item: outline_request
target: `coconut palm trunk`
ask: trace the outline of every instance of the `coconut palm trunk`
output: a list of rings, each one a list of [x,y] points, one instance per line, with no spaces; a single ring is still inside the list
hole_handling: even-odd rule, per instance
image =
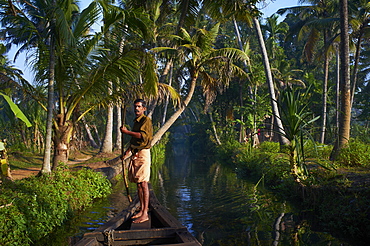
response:
[[[339,124],[339,116],[340,100],[340,96],[339,98],[340,92],[340,57],[339,46],[340,45],[336,44],[336,92],[335,96],[336,104],[335,125],[335,132],[336,136],[338,134]]]
[[[122,122],[121,105],[122,104],[120,104],[116,106],[117,110],[117,116],[116,123],[117,121],[116,129],[117,135],[116,142],[114,148],[120,150],[122,147],[122,134],[120,130],[120,127]]]
[[[358,67],[360,60],[360,55],[362,39],[364,34],[364,32],[363,28],[361,28],[358,39],[356,45],[355,60],[352,74],[351,79],[352,83],[351,98],[351,105],[353,104],[354,96],[356,89],[357,80],[358,72]]]
[[[330,157],[331,161],[336,159],[341,149],[346,147],[350,137],[350,129],[351,107],[351,92],[350,83],[349,60],[349,37],[348,30],[349,32],[348,21],[348,0],[340,0],[340,25],[341,31],[340,35],[341,39],[340,46],[340,58],[341,66],[340,73],[341,77],[340,84],[340,102],[341,102],[339,114],[339,123],[338,136],[336,141],[332,152]]]
[[[212,127],[212,131],[214,135],[216,143],[218,144],[216,145],[220,145],[222,144],[218,135],[217,130],[215,124],[216,124],[213,119],[212,112],[209,112],[207,113],[211,122]]]
[[[114,106],[111,104],[109,104],[107,110],[107,119],[106,124],[105,133],[102,146],[100,152],[103,153],[112,153],[113,149],[113,116]],[[107,82],[110,86],[110,88],[112,88],[112,81]],[[109,94],[111,95],[112,93],[112,89],[110,89],[109,90]]]
[[[173,114],[165,123],[155,134],[153,137],[151,145],[155,145],[172,125],[178,118],[183,112],[186,108],[187,106],[190,102],[193,96],[195,90],[197,78],[198,78],[198,73],[194,73],[191,79],[191,81],[189,91],[185,99],[182,103],[178,110],[175,112]]]
[[[46,127],[45,146],[43,163],[42,168],[40,172],[40,174],[46,174],[51,172],[51,152],[52,138],[52,134],[53,128],[52,130],[54,111],[53,113],[54,107],[54,91],[55,69],[55,47],[53,39],[51,39],[50,42],[50,53],[48,87],[48,99],[47,114]]]
[[[266,78],[270,94],[270,97],[272,108],[273,113],[275,117],[275,121],[277,125],[278,131],[280,135],[281,143],[284,145],[288,145],[289,141],[286,139],[285,134],[284,127],[283,127],[280,115],[278,108],[273,81],[273,79],[269,61],[267,52],[260,25],[259,21],[257,18],[253,18],[253,20],[257,34],[260,47],[263,59],[263,62],[265,70]]]
[[[328,52],[325,52],[324,57],[324,78],[322,96],[322,122],[320,139],[320,143],[324,144],[325,140],[326,127],[327,115],[327,87],[328,83],[329,67],[329,59],[327,53]],[[326,45],[327,41],[327,35],[325,31],[324,36],[324,42]]]
[[[113,148],[113,136],[112,138],[113,132],[113,106],[111,105],[109,105],[107,109],[107,119],[105,131],[105,137],[104,137],[102,146],[100,152],[105,153],[111,153]]]
[[[168,108],[169,102],[169,95],[167,95],[166,98],[163,111],[163,115],[162,119],[161,126],[165,124],[167,115]],[[169,76],[169,81],[168,85],[171,86],[172,86],[173,72],[173,64],[170,69]]]
[[[65,121],[65,116],[61,114],[57,116],[57,120],[56,127],[54,131],[54,153],[52,170],[55,171],[61,162],[62,163],[67,164],[68,162],[69,152],[70,146],[70,142],[73,131],[73,126],[72,122],[68,121]]]

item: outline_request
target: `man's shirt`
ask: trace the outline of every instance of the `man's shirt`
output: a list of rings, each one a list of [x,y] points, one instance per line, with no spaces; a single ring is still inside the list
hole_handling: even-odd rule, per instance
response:
[[[134,132],[140,132],[142,137],[141,138],[137,138],[131,137],[130,144],[131,144],[131,148],[137,150],[145,149],[149,149],[151,146],[151,141],[153,137],[153,130],[152,123],[150,118],[143,114],[137,118],[135,118],[134,123],[132,130]]]

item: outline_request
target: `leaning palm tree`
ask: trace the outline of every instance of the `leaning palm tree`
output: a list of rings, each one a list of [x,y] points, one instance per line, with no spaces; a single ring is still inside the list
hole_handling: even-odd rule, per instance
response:
[[[270,95],[270,100],[273,114],[274,114],[277,127],[280,134],[281,140],[282,145],[288,145],[289,141],[285,137],[284,127],[280,119],[280,113],[276,101],[276,97],[275,93],[272,73],[269,58],[267,52],[265,43],[260,24],[258,17],[261,14],[255,6],[258,1],[252,0],[248,1],[240,0],[233,0],[229,1],[219,0],[208,0],[203,3],[211,16],[221,17],[225,18],[232,16],[237,21],[242,21],[251,26],[253,22],[253,24],[257,34],[258,41],[261,51],[262,59],[265,70],[266,80],[269,89]]]
[[[187,82],[186,87],[186,93],[177,110],[156,133],[153,137],[152,144],[153,146],[184,111],[192,99],[196,86],[199,81],[206,99],[206,108],[214,100],[217,92],[226,88],[232,77],[236,75],[244,76],[245,72],[239,67],[234,64],[238,61],[243,61],[247,59],[245,53],[237,49],[230,48],[214,49],[213,45],[218,34],[219,23],[209,30],[201,29],[195,29],[193,35],[181,28],[179,34],[174,36],[175,48],[171,47],[159,47],[152,49],[155,52],[164,52],[181,58],[178,71],[181,78],[190,78],[183,82]]]

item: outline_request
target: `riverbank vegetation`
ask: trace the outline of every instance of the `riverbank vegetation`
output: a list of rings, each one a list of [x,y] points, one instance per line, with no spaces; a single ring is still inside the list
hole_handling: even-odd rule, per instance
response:
[[[33,177],[27,178],[13,182],[5,182],[0,187],[0,203],[3,204],[0,208],[0,217],[2,222],[0,228],[0,245],[31,245],[47,235],[71,217],[74,213],[87,207],[92,204],[93,199],[104,197],[108,195],[110,191],[111,183],[100,173],[90,170],[84,168],[77,171],[72,171],[61,168],[49,175],[45,175],[41,177]]]
[[[348,146],[341,152],[336,161],[329,161],[333,146],[320,144],[308,141],[304,146],[304,166],[307,171],[306,177],[297,183],[290,167],[290,153],[288,148],[282,148],[278,142],[263,142],[252,148],[250,143],[241,143],[234,139],[230,139],[229,135],[221,136],[223,144],[217,145],[209,128],[209,136],[202,135],[204,149],[200,146],[192,149],[194,155],[204,159],[207,155],[210,161],[215,161],[233,170],[240,179],[252,180],[258,185],[267,188],[279,196],[282,201],[286,200],[294,204],[301,211],[298,216],[302,217],[318,230],[332,233],[336,237],[346,240],[349,244],[366,245],[370,238],[369,229],[370,222],[368,209],[370,205],[369,197],[370,193],[370,167],[369,154],[370,142],[364,142],[363,135],[349,141]],[[193,131],[197,132],[206,130],[201,126],[197,125]],[[210,148],[206,146],[214,146]]]

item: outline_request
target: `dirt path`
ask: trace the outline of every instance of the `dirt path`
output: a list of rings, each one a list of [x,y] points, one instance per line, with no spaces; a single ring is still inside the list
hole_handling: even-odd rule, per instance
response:
[[[11,174],[13,179],[16,180],[22,179],[28,177],[37,175],[40,171],[41,168],[37,167],[31,167],[29,168],[25,168],[21,169],[11,170]],[[68,165],[74,166],[74,165],[82,163],[93,157],[91,156],[85,156],[80,158],[79,158],[68,162]],[[96,165],[102,165],[103,167],[104,163],[103,163],[99,164]]]
[[[32,168],[32,167],[30,168],[23,169],[11,170],[12,179],[13,178],[15,180],[23,179],[24,178],[37,175],[39,173],[40,169],[41,168]]]

